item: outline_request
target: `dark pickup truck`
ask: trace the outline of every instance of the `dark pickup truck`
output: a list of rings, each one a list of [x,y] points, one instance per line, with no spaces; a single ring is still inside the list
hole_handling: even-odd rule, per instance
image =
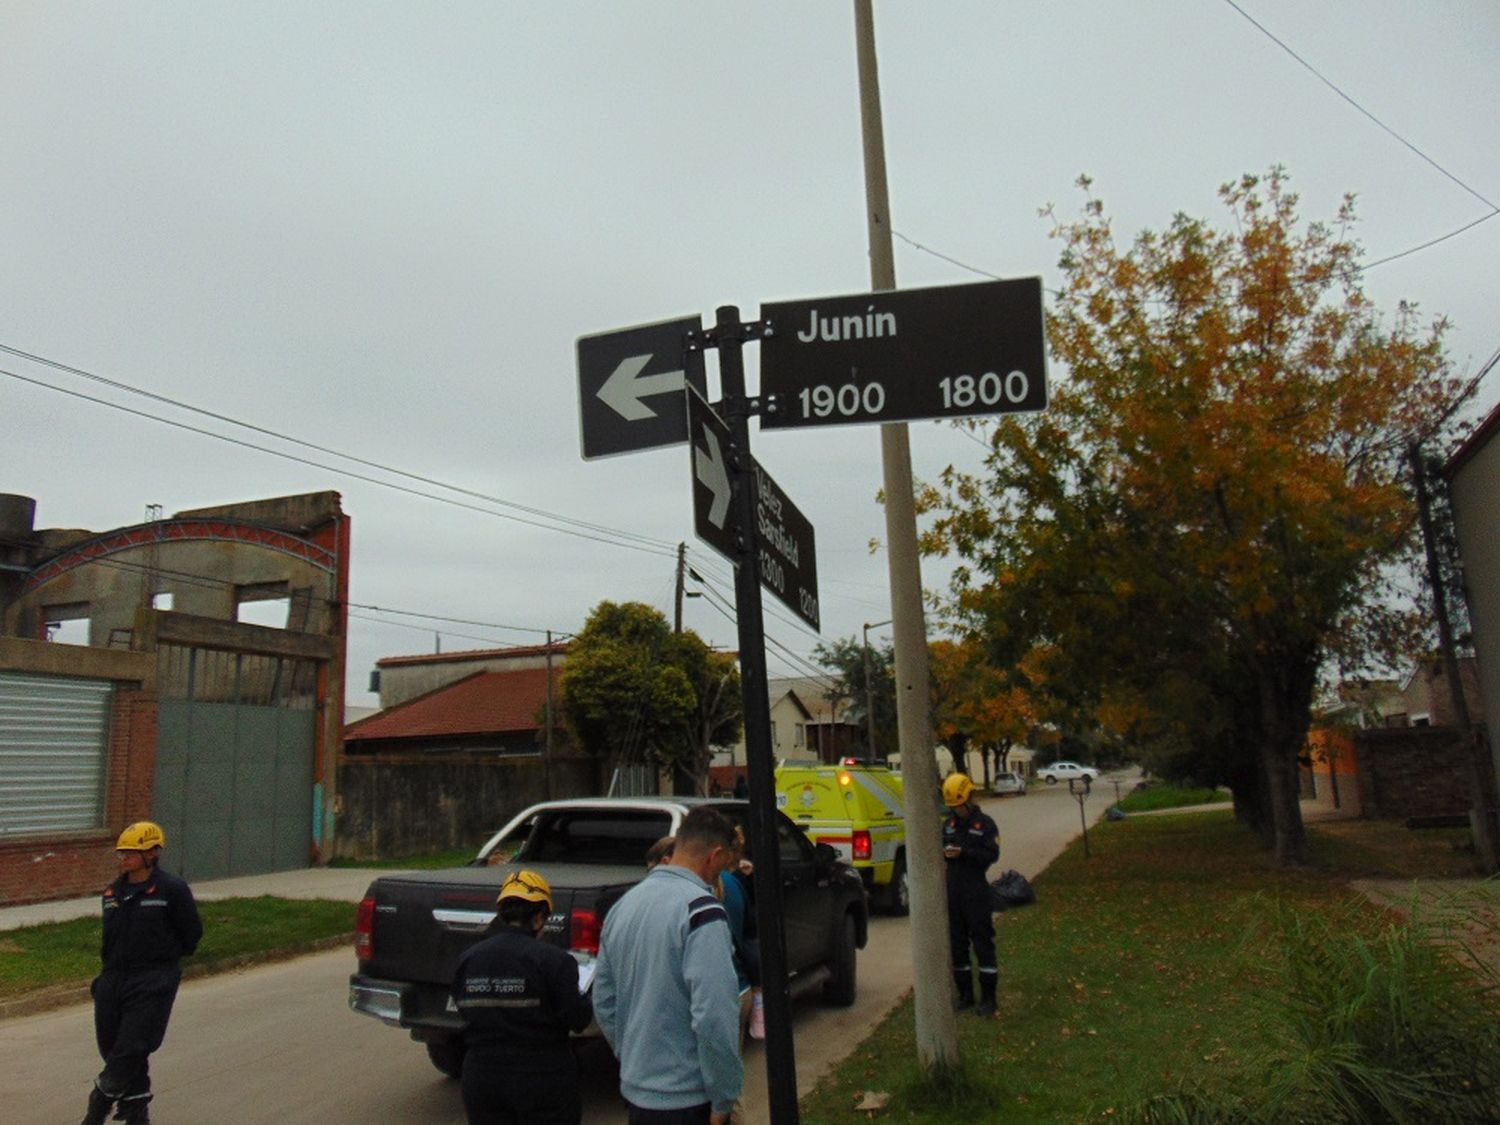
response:
[[[508,873],[524,866],[543,875],[551,885],[555,903],[542,937],[568,950],[586,967],[596,958],[604,918],[611,906],[645,875],[644,856],[651,843],[674,832],[690,807],[707,803],[747,828],[748,802],[735,800],[643,797],[582,799],[547,802],[527,808],[485,844],[468,867],[383,876],[373,882],[359,908],[355,942],[360,970],[350,977],[350,1008],[411,1032],[441,1072],[456,1076],[462,1071],[464,1026],[448,993],[460,954],[490,930],[499,888]],[[789,975],[796,990],[821,985],[827,1003],[850,1006],[856,993],[856,951],[867,943],[867,902],[861,880],[828,845],[814,846],[794,823],[777,813],[782,915]],[[583,1035],[598,1035],[593,1025]]]

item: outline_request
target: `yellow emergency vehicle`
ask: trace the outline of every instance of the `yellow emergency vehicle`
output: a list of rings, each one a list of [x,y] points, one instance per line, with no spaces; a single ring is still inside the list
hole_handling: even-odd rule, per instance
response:
[[[851,763],[839,764],[784,762],[776,768],[777,807],[802,828],[812,841],[832,845],[861,876],[874,905],[892,914],[905,915],[910,911],[905,850],[904,792],[901,775],[884,766]]]

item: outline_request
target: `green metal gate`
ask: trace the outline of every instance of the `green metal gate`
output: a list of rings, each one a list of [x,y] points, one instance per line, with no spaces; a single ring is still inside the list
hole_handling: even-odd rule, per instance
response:
[[[160,707],[153,809],[168,838],[166,866],[191,879],[204,880],[308,867],[313,836],[313,776],[316,712],[314,708],[315,663],[306,660],[163,645],[160,652]]]

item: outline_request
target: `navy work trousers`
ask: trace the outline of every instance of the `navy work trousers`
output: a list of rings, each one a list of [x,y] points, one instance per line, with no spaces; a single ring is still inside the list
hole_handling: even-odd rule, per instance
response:
[[[112,1099],[143,1099],[150,1095],[149,1055],[162,1045],[181,975],[176,964],[149,968],[104,971],[92,984],[96,1038],[104,1068],[96,1080],[100,1092]]]

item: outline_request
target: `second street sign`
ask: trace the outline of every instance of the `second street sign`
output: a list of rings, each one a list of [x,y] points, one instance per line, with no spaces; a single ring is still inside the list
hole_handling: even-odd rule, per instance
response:
[[[776,410],[760,414],[761,429],[958,417],[1040,411],[1047,406],[1047,393],[1041,279],[1031,278],[922,289],[890,291],[763,305],[760,313],[768,328],[760,343],[761,397],[776,396]]]
[[[701,318],[689,317],[580,338],[577,343],[582,456],[587,460],[681,443],[688,439],[681,389],[687,384],[702,390],[706,389],[702,351],[686,351],[687,334],[701,329]]]
[[[814,527],[762,467],[751,459],[755,524],[750,540],[757,551],[761,584],[815,630],[820,630]],[[734,564],[739,566],[741,537],[737,526],[735,476],[730,429],[692,386],[685,397],[693,473],[694,521],[697,534]]]

